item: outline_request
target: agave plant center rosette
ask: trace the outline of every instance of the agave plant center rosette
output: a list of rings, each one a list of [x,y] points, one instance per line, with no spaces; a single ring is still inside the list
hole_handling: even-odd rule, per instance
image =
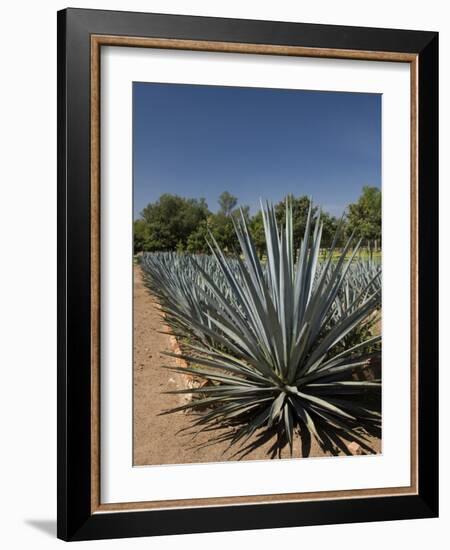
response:
[[[294,250],[292,207],[287,199],[284,227],[277,223],[274,208],[268,204],[262,208],[267,255],[263,260],[258,257],[244,214],[233,222],[241,251],[234,257],[228,257],[211,235],[210,257],[149,254],[144,257],[143,268],[149,288],[157,295],[173,332],[183,340],[186,353],[177,356],[189,361],[189,368],[166,367],[181,372],[189,372],[207,382],[201,387],[171,392],[197,395],[188,404],[162,412],[166,414],[184,410],[195,411],[188,433],[211,432],[209,444],[227,441],[230,448],[237,447],[236,456],[241,457],[271,440],[269,454],[275,458],[287,445],[292,453],[294,437],[300,437],[303,456],[308,456],[314,437],[324,451],[335,454],[342,452],[349,454],[347,443],[354,441],[371,453],[370,436],[381,436],[381,380],[355,380],[354,371],[365,366],[370,358],[379,358],[381,336],[372,336],[369,330],[381,306],[380,269],[357,261],[358,243],[352,250],[353,236],[348,239],[341,253],[337,254],[337,234],[324,259],[320,259],[322,227],[319,214],[314,221],[311,207],[299,251]]]

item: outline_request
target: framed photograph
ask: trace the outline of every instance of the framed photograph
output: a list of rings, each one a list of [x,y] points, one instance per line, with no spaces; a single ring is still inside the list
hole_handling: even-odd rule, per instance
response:
[[[438,34],[431,32],[73,9],[58,12],[58,537],[76,540],[434,517],[438,515],[438,363],[437,356],[438,270]]]

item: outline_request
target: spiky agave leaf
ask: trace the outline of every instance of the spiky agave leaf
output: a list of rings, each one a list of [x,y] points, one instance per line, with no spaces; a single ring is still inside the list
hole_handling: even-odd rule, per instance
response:
[[[199,269],[207,271],[221,293],[227,300],[232,301],[232,296],[220,270],[212,257],[204,255],[197,255],[194,263],[192,255],[172,252],[144,253],[141,262],[145,284],[158,300],[168,323],[171,327],[174,333],[182,337],[188,336],[204,343],[210,342],[210,336],[201,328],[210,326],[207,315],[207,311],[210,303],[217,307],[217,301],[215,297],[206,286]],[[230,268],[235,269],[233,260],[229,259]],[[197,324],[192,323],[197,320]]]
[[[336,316],[336,302],[348,281],[349,273],[358,248],[346,259],[353,241],[349,239],[339,259],[333,262],[334,244],[318,274],[318,265],[322,228],[319,217],[313,222],[310,208],[303,239],[297,256],[293,248],[292,229],[292,205],[287,201],[285,228],[278,227],[273,207],[267,204],[262,210],[267,248],[267,261],[265,265],[259,259],[244,217],[234,223],[243,258],[238,257],[233,269],[229,260],[211,236],[211,251],[228,289],[227,297],[209,272],[197,263],[204,285],[203,316],[193,316],[182,307],[171,310],[175,322],[207,336],[200,345],[195,346],[184,358],[200,366],[194,373],[212,383],[208,388],[192,389],[181,393],[198,393],[201,397],[165,413],[211,406],[207,413],[200,414],[193,422],[194,431],[220,432],[211,441],[228,441],[230,446],[240,443],[240,453],[249,452],[275,435],[272,451],[273,457],[286,445],[292,446],[295,435],[299,433],[305,442],[313,436],[323,448],[333,452],[338,448],[346,452],[345,440],[355,440],[370,451],[366,439],[367,433],[378,433],[381,426],[379,391],[381,382],[354,382],[351,374],[367,362],[366,347],[380,341],[374,337],[342,351],[340,343],[370,317],[379,305],[381,291],[369,281],[360,288],[351,305]],[[375,394],[375,398],[367,399],[370,393]]]

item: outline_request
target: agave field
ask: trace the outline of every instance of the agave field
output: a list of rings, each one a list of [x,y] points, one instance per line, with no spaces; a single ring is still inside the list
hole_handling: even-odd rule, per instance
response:
[[[373,330],[381,314],[381,266],[371,261],[359,259],[359,244],[351,236],[338,256],[336,246],[340,234],[324,255],[321,245],[322,226],[319,215],[314,219],[311,206],[300,249],[294,250],[292,208],[287,201],[285,223],[278,225],[273,207],[267,204],[262,209],[267,253],[261,259],[257,254],[244,215],[236,219],[234,225],[240,248],[234,255],[226,254],[211,236],[209,240],[210,255],[194,255],[169,252],[143,254],[141,265],[146,285],[158,300],[172,332],[181,344],[182,354],[177,356],[185,360],[188,367],[166,367],[190,374],[203,381],[199,386],[170,392],[191,394],[192,398],[184,405],[160,412],[167,415],[182,410],[191,411],[188,434],[209,433],[208,445],[226,442],[235,457],[241,457],[270,441],[269,455],[274,459],[286,448],[292,450],[295,438],[300,438],[302,456],[308,456],[314,438],[325,453],[348,453],[348,442],[355,442],[368,453],[373,452],[370,442],[381,435],[381,379],[366,380],[357,374],[371,362],[381,362],[381,336]]]

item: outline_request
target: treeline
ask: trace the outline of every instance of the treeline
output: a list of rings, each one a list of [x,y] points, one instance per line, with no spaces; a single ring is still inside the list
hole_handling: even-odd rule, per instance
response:
[[[171,251],[186,251],[192,253],[205,253],[209,251],[207,241],[208,235],[212,234],[222,249],[230,253],[239,248],[233,225],[233,217],[239,215],[242,211],[248,222],[249,228],[259,255],[265,255],[265,242],[262,216],[260,211],[251,217],[248,205],[239,206],[237,198],[226,191],[219,198],[219,209],[217,213],[211,213],[204,198],[192,199],[164,193],[156,202],[148,204],[141,213],[141,217],[134,222],[134,252]],[[348,206],[344,215],[341,234],[342,244],[354,230],[356,236],[363,239],[363,246],[373,251],[381,248],[381,191],[375,187],[364,187],[358,201]],[[306,196],[292,197],[294,222],[293,233],[295,246],[298,247],[305,228],[310,199]],[[323,222],[322,244],[324,248],[330,247],[340,220],[321,210],[321,218]],[[285,215],[285,199],[275,205],[275,211],[279,223],[283,222]],[[314,214],[319,208],[314,206]]]

